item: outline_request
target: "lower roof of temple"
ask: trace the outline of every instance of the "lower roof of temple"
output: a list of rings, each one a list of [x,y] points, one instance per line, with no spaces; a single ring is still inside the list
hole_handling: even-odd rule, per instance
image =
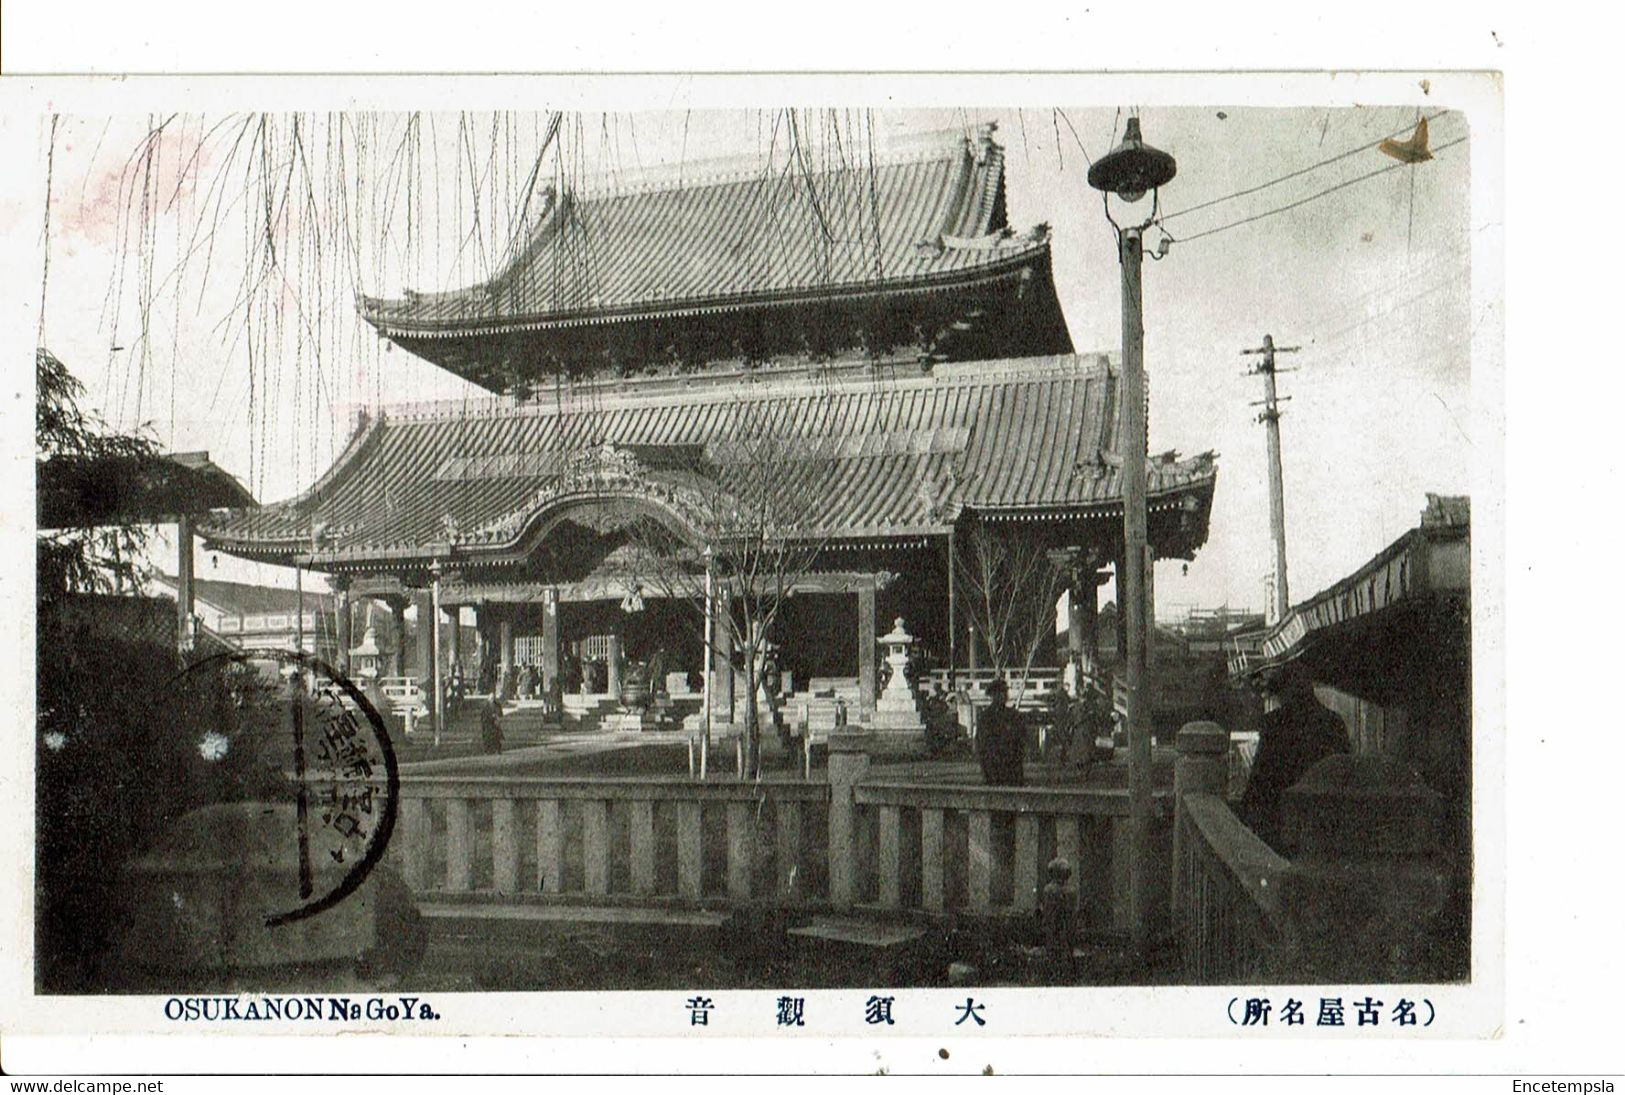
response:
[[[834,546],[908,541],[947,533],[969,517],[1050,524],[1121,514],[1119,370],[1102,354],[937,364],[934,369],[816,368],[687,384],[669,381],[561,386],[535,402],[498,398],[385,409],[364,419],[335,464],[309,491],[288,501],[214,518],[201,530],[211,548],[259,559],[353,572],[401,570],[434,562],[520,564],[561,520],[591,523],[592,512],[639,506],[705,538],[721,511],[770,505],[779,534]],[[1185,459],[1171,453],[1150,460],[1148,494],[1152,511],[1176,511],[1180,520],[1154,522],[1153,529],[1176,530],[1153,545],[1160,556],[1190,558],[1205,540],[1217,466],[1212,452]]]

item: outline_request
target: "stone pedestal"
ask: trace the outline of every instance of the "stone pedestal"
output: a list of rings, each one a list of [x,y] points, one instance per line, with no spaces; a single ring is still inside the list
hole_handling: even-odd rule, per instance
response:
[[[609,713],[600,720],[600,729],[611,732],[638,731],[659,729],[658,720],[653,712],[642,710],[628,710]]]
[[[1437,978],[1433,954],[1438,948],[1439,917],[1449,897],[1456,868],[1440,851],[1441,800],[1412,770],[1388,758],[1342,754],[1323,759],[1284,793],[1282,841],[1294,868],[1282,881],[1283,899],[1294,914],[1302,977],[1311,980],[1417,981]]]
[[[1185,724],[1178,732],[1176,739],[1177,756],[1174,772],[1176,799],[1191,793],[1203,793],[1223,796],[1226,792],[1228,777],[1229,734],[1218,724],[1207,721],[1198,721]]]
[[[411,896],[390,863],[380,864],[356,891],[322,914],[267,927],[265,919],[299,904],[300,872],[293,836],[299,823],[292,803],[243,802],[199,808],[172,822],[158,847],[127,865],[118,894],[125,907],[126,925],[118,941],[120,962],[168,992],[181,985],[220,991],[245,983],[274,986],[308,977],[345,985],[344,972],[355,970],[364,959],[382,959],[391,950],[404,954],[423,944]],[[339,884],[350,867],[322,854],[311,856],[316,893],[328,892]]]

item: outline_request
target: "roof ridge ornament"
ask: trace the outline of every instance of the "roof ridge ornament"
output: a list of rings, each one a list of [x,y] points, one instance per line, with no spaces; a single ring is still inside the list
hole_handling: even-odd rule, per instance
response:
[[[557,487],[560,492],[573,492],[611,481],[644,481],[647,471],[634,453],[606,439],[594,446],[578,450],[566,456]]]

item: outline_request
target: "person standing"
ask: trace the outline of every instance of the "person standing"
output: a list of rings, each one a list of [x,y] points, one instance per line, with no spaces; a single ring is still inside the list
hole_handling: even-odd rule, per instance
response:
[[[1025,728],[1018,712],[1008,706],[1008,685],[1002,676],[996,676],[987,686],[989,705],[979,713],[976,740],[978,756],[985,782],[990,785],[1021,786],[1024,781]]]
[[[500,754],[503,750],[503,734],[501,724],[502,706],[500,701],[493,697],[482,707],[480,729],[482,751],[487,754]]]
[[[1279,706],[1264,715],[1260,728],[1258,745],[1245,790],[1236,808],[1239,819],[1268,844],[1275,845],[1280,837],[1284,792],[1324,757],[1351,752],[1347,727],[1337,715],[1320,704],[1313,691],[1313,682],[1308,670],[1295,661],[1286,663],[1265,679],[1264,690],[1276,698]]]

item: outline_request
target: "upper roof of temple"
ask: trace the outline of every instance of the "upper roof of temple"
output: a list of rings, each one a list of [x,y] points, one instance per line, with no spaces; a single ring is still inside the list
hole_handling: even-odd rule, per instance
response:
[[[547,190],[540,215],[489,281],[444,293],[408,291],[399,299],[361,298],[360,312],[381,334],[469,379],[498,390],[516,371],[499,369],[489,360],[519,335],[533,361],[539,345],[565,358],[581,351],[582,329],[688,320],[723,328],[744,312],[960,293],[1041,276],[1043,293],[1025,304],[1040,334],[986,356],[1071,352],[1072,347],[1052,298],[1047,225],[1017,235],[1007,221],[1002,150],[987,127],[976,136],[934,140],[921,152],[821,170],[792,158],[786,169],[710,175],[670,183],[603,190]]]

